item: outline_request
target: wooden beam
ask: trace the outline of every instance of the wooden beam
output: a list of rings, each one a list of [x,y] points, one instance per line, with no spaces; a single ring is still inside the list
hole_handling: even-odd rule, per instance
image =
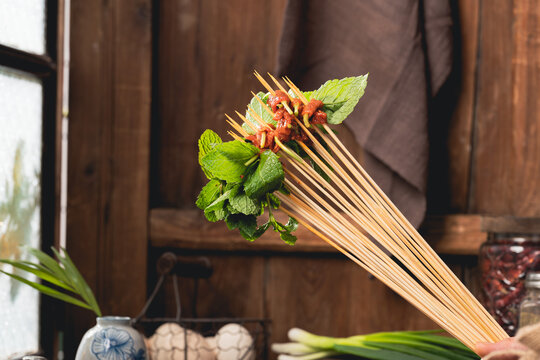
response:
[[[224,222],[210,222],[205,219],[202,211],[198,210],[152,209],[150,217],[150,235],[152,247],[178,247],[188,249],[205,249],[234,251],[239,250],[249,251],[308,252],[334,252],[333,248],[328,245],[301,226],[296,233],[299,239],[295,246],[290,246],[284,243],[275,232],[269,230],[257,241],[249,242],[242,238],[237,231],[229,231]],[[280,213],[275,215],[281,222],[285,218],[284,214]]]
[[[456,214],[458,215],[429,216],[421,227],[420,232],[437,252],[441,254],[458,255],[477,255],[480,247],[487,239],[487,233],[482,230],[482,215]]]
[[[331,253],[336,251],[306,229],[300,226],[296,233],[298,240],[296,246],[288,246],[281,241],[275,232],[269,231],[256,241],[250,242],[245,240],[235,231],[229,231],[223,222],[212,223],[207,221],[201,211],[197,210],[153,209],[150,214],[150,238],[152,247],[174,247],[188,249],[197,249],[231,251],[262,251],[285,252],[308,252]],[[487,238],[487,234],[482,229],[482,217],[478,215],[448,215],[428,217],[422,228],[422,233],[438,253],[446,254],[467,255],[476,255],[480,246]]]

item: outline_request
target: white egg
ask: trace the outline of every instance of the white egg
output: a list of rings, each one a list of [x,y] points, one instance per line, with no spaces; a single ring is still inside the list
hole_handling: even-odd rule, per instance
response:
[[[231,323],[224,326],[218,331],[215,337],[217,348],[217,359],[220,360],[255,360],[255,352],[253,339],[246,328],[238,324]]]
[[[210,347],[206,342],[204,337],[196,332],[182,327],[175,323],[167,323],[160,326],[149,340],[150,346],[149,352],[152,360],[215,360],[216,358]]]
[[[212,352],[217,356],[217,344],[216,339],[213,335],[212,337],[205,337],[205,340],[209,347]]]

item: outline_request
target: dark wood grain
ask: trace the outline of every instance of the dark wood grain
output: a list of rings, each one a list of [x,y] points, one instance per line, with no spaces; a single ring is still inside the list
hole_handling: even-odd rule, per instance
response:
[[[496,3],[483,1],[481,32],[478,95],[474,164],[471,198],[472,211],[495,215],[532,216],[540,216],[540,194],[537,190],[540,185],[540,141],[537,86],[539,78],[538,62],[539,48],[536,42],[531,40],[539,36],[538,25],[540,14],[537,1],[501,1]]]
[[[250,92],[262,88],[251,74],[255,69],[262,73],[273,70],[285,1],[257,2],[246,0],[228,1],[161,1],[159,11],[158,92],[157,96],[159,123],[157,131],[159,162],[154,202],[159,206],[175,206],[181,208],[192,208],[196,197],[205,179],[197,164],[197,151],[196,140],[206,128],[210,128],[227,138],[224,113],[234,114],[234,109],[242,112],[251,97]]]
[[[70,116],[68,171],[69,192],[67,214],[67,249],[95,292],[104,314],[135,316],[143,305],[146,295],[146,276],[149,142],[151,70],[151,0],[109,2],[73,1],[71,39]],[[70,308],[68,327],[66,331],[66,358],[74,358],[73,352],[83,332],[94,324],[93,316]]]
[[[476,97],[476,80],[479,28],[479,0],[460,0],[457,7],[458,17],[455,25],[460,27],[454,31],[459,35],[456,44],[460,46],[455,50],[460,57],[457,64],[458,70],[456,76],[459,76],[459,87],[457,101],[449,129],[447,145],[448,149],[450,197],[450,211],[465,213],[468,209],[468,202],[470,175],[470,164],[472,147],[471,140],[473,126],[474,108]]]

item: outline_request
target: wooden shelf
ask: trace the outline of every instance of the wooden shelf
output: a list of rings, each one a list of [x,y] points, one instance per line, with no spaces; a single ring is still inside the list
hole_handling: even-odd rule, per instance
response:
[[[275,232],[269,231],[255,242],[249,242],[245,240],[235,231],[229,231],[223,222],[212,223],[207,221],[200,210],[152,209],[150,217],[150,238],[152,247],[175,247],[189,249],[197,249],[231,251],[248,251],[301,252],[335,253],[336,250],[304,228],[300,226],[296,233],[299,240],[295,246],[288,246],[281,241]],[[428,217],[420,231],[438,253],[444,254],[467,255],[476,255],[480,246],[487,238],[487,234],[482,228],[483,217],[479,215],[448,215]],[[285,218],[284,214],[278,214],[278,218]]]

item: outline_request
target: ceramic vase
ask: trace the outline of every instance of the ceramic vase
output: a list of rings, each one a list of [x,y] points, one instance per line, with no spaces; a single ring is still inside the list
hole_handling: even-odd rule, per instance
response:
[[[108,317],[98,317],[96,326],[87,331],[82,340],[78,348],[75,360],[148,360],[148,356],[143,337],[140,333],[131,326],[131,319],[128,317],[106,316]]]

